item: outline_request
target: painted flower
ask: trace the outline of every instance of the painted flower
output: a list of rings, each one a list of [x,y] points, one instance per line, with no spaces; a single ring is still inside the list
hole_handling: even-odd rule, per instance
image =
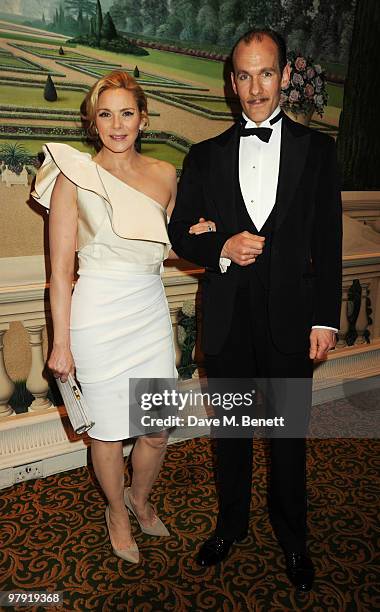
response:
[[[295,86],[300,85],[298,86],[302,86],[304,84],[304,80],[302,76],[298,73],[294,73],[292,77],[292,84]]]
[[[322,117],[324,107],[327,103],[327,93],[324,72],[320,64],[315,65],[313,59],[308,56],[303,56],[300,52],[290,51],[288,57],[290,66],[292,71],[290,82],[287,86],[283,88],[280,103],[284,108],[300,112],[306,112],[313,108]]]
[[[316,90],[318,92],[320,92],[323,85],[323,81],[321,77],[319,76],[317,76],[315,80]]]
[[[299,99],[299,93],[297,90],[293,89],[292,89],[289,95],[289,101],[295,103],[293,102],[297,102]]]
[[[305,69],[307,64],[306,59],[303,57],[297,57],[297,58],[295,61],[295,66],[297,70],[301,71]]]
[[[305,96],[309,98],[313,97],[314,93],[315,93],[315,89],[314,88],[311,84],[307,84],[305,87]]]

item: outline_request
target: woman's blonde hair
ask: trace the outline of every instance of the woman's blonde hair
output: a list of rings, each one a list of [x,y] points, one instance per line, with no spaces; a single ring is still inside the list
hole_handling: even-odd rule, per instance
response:
[[[115,70],[101,78],[94,84],[87,94],[81,106],[81,115],[82,123],[87,135],[88,139],[92,141],[97,149],[100,149],[102,145],[97,132],[95,120],[99,97],[105,90],[122,88],[131,92],[135,99],[139,111],[141,115],[145,120],[146,127],[149,123],[147,101],[146,95],[141,87],[132,76],[122,70]]]

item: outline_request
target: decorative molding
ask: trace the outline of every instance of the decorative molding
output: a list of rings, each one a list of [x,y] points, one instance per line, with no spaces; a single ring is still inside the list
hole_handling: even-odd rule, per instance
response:
[[[380,375],[380,339],[370,344],[363,344],[341,349],[334,354],[331,353],[328,359],[315,368],[314,375],[314,383],[316,389],[323,387],[333,386],[340,383],[345,380],[356,380]]]

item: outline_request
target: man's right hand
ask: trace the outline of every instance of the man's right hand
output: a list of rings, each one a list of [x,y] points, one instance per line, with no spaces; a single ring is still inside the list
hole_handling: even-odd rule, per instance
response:
[[[229,259],[241,266],[246,266],[255,262],[257,257],[262,253],[265,243],[265,237],[255,235],[247,231],[244,231],[233,236],[226,241],[221,252],[220,257],[224,257]]]

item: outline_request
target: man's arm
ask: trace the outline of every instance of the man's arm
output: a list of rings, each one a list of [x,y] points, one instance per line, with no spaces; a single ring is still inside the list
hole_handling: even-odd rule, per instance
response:
[[[341,195],[334,139],[329,139],[323,157],[323,162],[319,181],[312,241],[311,255],[315,274],[315,306],[313,326],[326,326],[339,329],[340,319],[342,284],[342,210]]]
[[[176,203],[169,225],[169,236],[175,252],[180,256],[204,266],[220,271],[220,258],[227,258],[240,265],[246,266],[255,261],[257,255],[261,254],[265,239],[246,232],[236,234],[221,232],[216,225],[216,231],[200,233],[195,233],[190,230],[191,225],[199,225],[198,220],[205,217],[212,218],[209,203],[205,200],[201,174],[197,165],[193,151],[191,150],[185,161],[183,171],[179,185]]]
[[[336,341],[335,332],[339,329],[340,319],[342,284],[342,208],[339,178],[334,141],[330,138],[323,159],[318,190],[312,242],[312,255],[313,267],[316,275],[315,282],[315,310],[313,326],[310,336],[310,359],[324,359],[331,348],[335,347]]]

